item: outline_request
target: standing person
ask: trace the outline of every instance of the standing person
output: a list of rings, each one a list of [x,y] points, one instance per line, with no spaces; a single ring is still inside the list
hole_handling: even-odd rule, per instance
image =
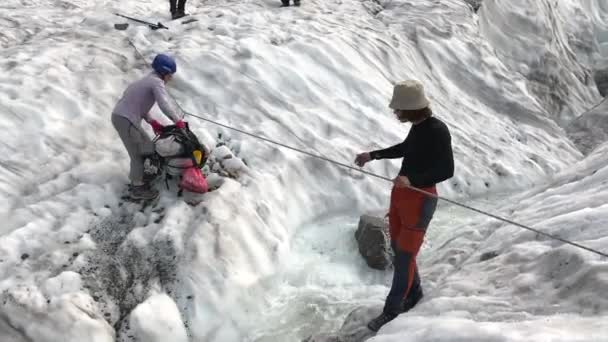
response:
[[[416,257],[423,242],[426,230],[433,216],[437,203],[437,198],[414,190],[411,187],[436,195],[436,184],[451,178],[454,172],[454,165],[450,132],[445,123],[433,116],[422,84],[418,81],[408,80],[395,85],[392,99],[389,105],[400,122],[411,122],[412,126],[405,140],[401,143],[385,149],[362,153],[357,155],[355,163],[361,167],[371,160],[403,158],[401,168],[393,183],[389,213],[389,223],[391,243],[394,253],[394,273],[391,289],[386,299],[382,314],[368,323],[368,328],[373,331],[377,331],[385,324],[392,320],[400,314],[409,310],[416,305],[423,295],[416,263]]]
[[[290,0],[282,0],[282,4],[281,7],[286,7],[290,6]],[[294,1],[294,6],[300,6],[300,0],[294,0],[293,3]]]
[[[187,15],[185,11],[186,0],[169,0],[170,2],[170,10],[172,17],[172,19],[178,19],[183,17]]]
[[[154,145],[141,126],[142,119],[151,125],[155,133],[162,131],[163,125],[151,117],[149,111],[157,102],[162,112],[166,115],[180,128],[185,128],[185,124],[181,119],[176,111],[170,103],[165,84],[171,80],[176,71],[176,61],[171,57],[164,54],[159,54],[154,59],[152,64],[153,72],[128,86],[113,110],[111,120],[121,139],[130,157],[130,172],[129,177],[131,182],[130,195],[131,199],[155,199],[158,195],[158,191],[151,188],[150,184],[144,183],[144,160],[154,154]]]

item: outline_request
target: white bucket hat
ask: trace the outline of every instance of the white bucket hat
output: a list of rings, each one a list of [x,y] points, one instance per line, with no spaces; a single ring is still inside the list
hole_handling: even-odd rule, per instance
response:
[[[423,84],[415,80],[407,80],[397,83],[394,87],[392,99],[389,105],[390,108],[397,110],[419,110],[428,107],[430,102],[425,95]]]

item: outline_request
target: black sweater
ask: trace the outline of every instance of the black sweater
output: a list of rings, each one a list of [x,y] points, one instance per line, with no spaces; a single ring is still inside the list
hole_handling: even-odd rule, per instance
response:
[[[399,175],[407,176],[413,186],[419,188],[429,187],[448,179],[452,177],[454,173],[454,164],[451,143],[451,137],[448,127],[440,120],[432,116],[420,123],[412,126],[404,142],[382,150],[377,150],[370,153],[372,159],[391,159],[404,157]]]

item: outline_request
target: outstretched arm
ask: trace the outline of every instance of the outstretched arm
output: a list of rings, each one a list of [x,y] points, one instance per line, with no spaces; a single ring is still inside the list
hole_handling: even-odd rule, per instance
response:
[[[371,158],[376,160],[381,159],[392,159],[405,157],[405,141],[401,143],[388,148],[374,151],[370,152]]]

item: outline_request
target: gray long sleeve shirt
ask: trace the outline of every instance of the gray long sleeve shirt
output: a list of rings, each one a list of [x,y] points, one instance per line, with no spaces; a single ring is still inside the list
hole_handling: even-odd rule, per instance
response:
[[[156,73],[153,72],[143,78],[129,85],[118,102],[113,110],[112,114],[127,118],[131,123],[138,128],[143,118],[148,122],[152,120],[149,116],[150,109],[157,103],[162,112],[175,123],[181,119],[178,113],[170,103],[168,94],[163,81]]]

